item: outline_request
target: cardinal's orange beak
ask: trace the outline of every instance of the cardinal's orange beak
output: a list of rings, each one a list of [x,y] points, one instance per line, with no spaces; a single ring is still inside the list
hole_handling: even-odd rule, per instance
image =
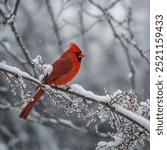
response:
[[[81,55],[80,53],[78,57],[81,58],[85,57],[85,56],[82,52]]]

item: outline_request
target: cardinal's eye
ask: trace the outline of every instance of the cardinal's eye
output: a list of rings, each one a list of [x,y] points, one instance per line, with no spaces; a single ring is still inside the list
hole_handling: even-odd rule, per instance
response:
[[[75,55],[78,57],[81,53],[82,52],[75,52]]]
[[[80,52],[75,52],[76,57],[77,55],[78,62],[81,62],[82,58],[78,56],[82,53]]]

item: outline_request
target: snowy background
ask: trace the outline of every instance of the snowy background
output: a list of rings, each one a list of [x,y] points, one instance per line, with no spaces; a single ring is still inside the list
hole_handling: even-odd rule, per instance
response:
[[[27,0],[20,3],[17,14],[16,19],[17,28],[21,34],[24,42],[33,59],[38,55],[42,56],[44,63],[51,64],[60,56],[62,52],[68,49],[70,42],[76,42],[86,55],[82,63],[81,69],[78,75],[72,83],[76,83],[81,85],[88,90],[100,95],[104,95],[104,86],[110,94],[119,89],[125,91],[134,90],[140,93],[145,99],[149,98],[149,65],[146,61],[132,45],[127,45],[134,71],[134,74],[130,69],[126,53],[119,42],[115,37],[111,29],[101,11],[86,0]],[[27,150],[29,149],[34,150],[40,149],[41,150],[90,150],[94,149],[101,138],[94,135],[78,132],[60,124],[55,125],[49,124],[42,125],[28,121],[24,121],[18,118],[18,112],[16,112],[9,110],[0,109],[0,150],[10,150],[8,149]],[[141,0],[121,0],[108,11],[118,22],[124,22],[127,18],[130,9],[132,13],[130,25],[130,29],[134,36],[133,40],[142,51],[145,56],[149,59],[149,1]],[[0,26],[0,42],[4,45],[21,60],[25,60],[25,58],[21,51],[19,46],[10,27],[1,23]],[[14,104],[20,100],[19,94],[14,97],[4,75],[0,73],[0,103],[7,101]],[[0,62],[4,62],[9,65],[15,66],[23,70],[26,69],[6,52],[1,43],[0,48]],[[82,121],[71,115],[67,116],[62,110],[58,110],[54,115],[61,118],[73,121],[77,126],[82,126]],[[129,38],[129,34],[122,26],[114,22],[114,27],[120,36],[123,34]],[[111,0],[98,0],[96,1],[101,7],[106,8],[114,1]],[[49,98],[46,94],[43,100],[45,105],[44,109],[48,110],[50,106]],[[50,2],[52,13],[56,27],[54,26],[47,7],[48,1]],[[11,0],[8,0],[9,10],[13,6],[15,1]],[[35,92],[35,86],[26,84],[33,90]],[[0,5],[3,9],[4,0],[0,0]],[[133,74],[135,80],[132,84],[132,78]],[[0,15],[0,22],[2,21],[2,17]],[[109,128],[103,126],[102,129]]]

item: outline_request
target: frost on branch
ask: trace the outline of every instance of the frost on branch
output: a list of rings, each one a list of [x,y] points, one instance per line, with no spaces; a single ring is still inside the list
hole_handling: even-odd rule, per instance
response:
[[[52,65],[48,64],[43,64],[43,61],[41,56],[40,55],[36,55],[38,56],[32,60],[33,63],[37,68],[38,69],[43,73],[39,76],[39,80],[42,81],[45,77],[51,73],[53,68]]]
[[[125,91],[123,92],[119,90],[112,94],[107,93],[103,96],[97,95],[90,91],[85,90],[83,87],[77,84],[72,84],[70,89],[54,86],[51,87],[43,84],[38,80],[32,77],[28,74],[15,67],[12,67],[4,64],[0,64],[0,70],[6,75],[13,92],[18,94],[20,93],[21,100],[20,104],[24,106],[25,102],[30,101],[32,96],[26,88],[25,81],[24,79],[31,81],[34,84],[44,89],[49,95],[54,102],[57,107],[63,109],[66,114],[72,114],[85,121],[85,126],[88,127],[94,128],[95,133],[99,135],[106,135],[111,138],[111,142],[106,142],[102,141],[97,144],[97,150],[118,149],[137,149],[138,142],[139,143],[143,144],[145,140],[149,139],[149,104],[149,100],[143,101],[141,96],[138,93]],[[105,125],[107,124],[110,126],[104,134],[99,130],[99,126]],[[31,116],[37,118],[32,112]],[[139,100],[143,102],[138,103]],[[16,91],[17,88],[21,89]],[[41,118],[38,116],[39,120]]]
[[[63,108],[66,113],[72,113],[85,120],[87,126],[92,126],[96,127],[96,131],[98,134],[98,124],[109,124],[111,128],[107,132],[115,142],[119,138],[124,139],[119,143],[111,145],[114,142],[110,142],[110,144],[98,144],[96,149],[109,149],[109,147],[113,149],[127,149],[131,148],[133,149],[137,149],[137,143],[143,144],[145,140],[149,140],[149,120],[148,122],[149,116],[149,103],[145,102],[138,104],[139,98],[143,98],[137,93],[133,92],[121,92],[120,90],[116,92],[112,95],[99,96],[90,91],[86,91],[82,86],[74,84],[76,85],[71,85],[70,91],[63,92],[58,90],[50,92],[51,97],[55,100],[55,104],[59,107]],[[142,107],[145,103],[144,108]]]
[[[113,141],[108,142],[100,141],[97,145],[96,150],[102,149],[101,150],[111,149],[112,148],[114,150],[117,146],[118,148],[118,144],[119,145],[123,142],[123,138],[118,137],[114,136],[114,140],[116,141]]]

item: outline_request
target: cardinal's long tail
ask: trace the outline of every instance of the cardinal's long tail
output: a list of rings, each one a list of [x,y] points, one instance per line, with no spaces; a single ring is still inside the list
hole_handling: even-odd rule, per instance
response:
[[[39,99],[45,92],[43,89],[40,89],[35,95],[33,99],[33,101],[32,101],[25,106],[25,107],[21,112],[19,116],[21,118],[26,119],[31,111],[33,107],[37,102]]]

